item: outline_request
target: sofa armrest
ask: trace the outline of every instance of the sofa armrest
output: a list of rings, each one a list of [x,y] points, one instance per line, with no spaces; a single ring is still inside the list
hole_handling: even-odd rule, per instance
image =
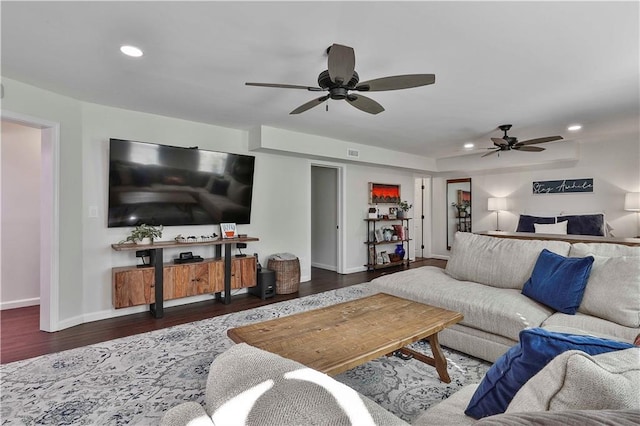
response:
[[[169,409],[164,415],[160,423],[161,426],[183,426],[188,424],[191,426],[215,426],[210,417],[200,403],[192,402],[187,402]]]

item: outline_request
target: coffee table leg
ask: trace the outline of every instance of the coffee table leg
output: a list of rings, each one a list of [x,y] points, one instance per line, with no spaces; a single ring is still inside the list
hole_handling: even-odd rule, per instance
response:
[[[433,355],[435,363],[436,370],[440,377],[441,381],[448,383],[452,382],[448,374],[447,367],[447,362],[446,358],[443,353],[440,346],[437,333],[428,338]]]
[[[404,347],[397,351],[406,356],[415,358],[415,359],[435,367],[438,374],[442,382],[450,384],[451,380],[447,370],[447,361],[440,347],[437,334],[427,337],[433,354],[433,358],[408,348]]]

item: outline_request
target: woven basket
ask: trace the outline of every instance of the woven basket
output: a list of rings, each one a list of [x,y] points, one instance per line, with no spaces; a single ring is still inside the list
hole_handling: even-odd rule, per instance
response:
[[[270,258],[268,262],[268,269],[275,271],[276,279],[276,294],[288,294],[298,292],[300,281],[300,268],[299,259],[297,258],[290,260],[286,260],[275,258]]]

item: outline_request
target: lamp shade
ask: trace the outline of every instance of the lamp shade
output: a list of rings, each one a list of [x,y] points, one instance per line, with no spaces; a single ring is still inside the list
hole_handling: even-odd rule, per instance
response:
[[[488,198],[488,210],[491,211],[501,211],[507,210],[507,199],[505,198]]]
[[[640,211],[640,192],[634,192],[632,193],[627,193],[625,196],[624,210],[631,211]]]

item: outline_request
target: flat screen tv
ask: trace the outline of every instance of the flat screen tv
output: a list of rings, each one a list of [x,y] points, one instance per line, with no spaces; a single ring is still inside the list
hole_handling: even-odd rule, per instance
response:
[[[108,227],[128,227],[143,224],[169,226],[215,224],[230,222],[240,224],[250,224],[255,157],[251,156],[139,142],[112,138],[110,140]]]

